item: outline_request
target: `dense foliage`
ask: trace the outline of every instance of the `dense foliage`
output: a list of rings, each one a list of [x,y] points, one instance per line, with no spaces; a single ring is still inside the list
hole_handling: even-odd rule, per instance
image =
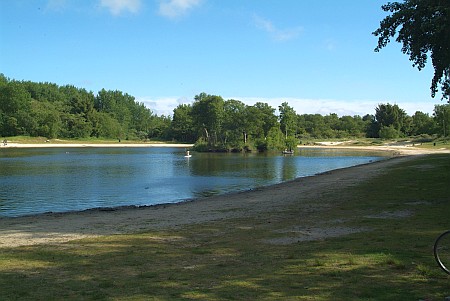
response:
[[[390,139],[409,136],[428,135],[448,135],[450,122],[450,104],[436,105],[433,117],[418,111],[411,117],[397,105],[379,104],[374,115],[356,116],[339,116],[335,113],[324,116],[317,114],[299,114],[286,102],[275,109],[266,103],[258,102],[253,105],[247,105],[240,101],[233,99],[225,100],[220,96],[201,93],[195,97],[192,104],[182,104],[173,109],[173,117],[157,116],[142,103],[137,102],[133,96],[119,91],[108,91],[103,89],[96,94],[73,86],[60,86],[50,83],[40,83],[10,80],[0,74],[0,136],[6,137],[19,135],[40,136],[51,138],[88,138],[88,137],[141,140],[154,139],[196,143],[196,149],[201,150],[228,151],[283,149],[289,149],[306,140],[316,138],[320,139],[369,137]]]
[[[83,89],[68,85],[60,86],[50,83],[38,83],[27,81],[20,81],[10,80],[0,74],[0,136],[28,135],[33,136],[42,136],[50,138],[74,138],[101,137],[122,139],[133,139],[144,138],[157,131],[158,135],[162,135],[158,130],[158,118],[142,103],[137,103],[134,97],[122,92],[101,90],[97,95]]]
[[[446,0],[406,0],[402,3],[398,2],[389,3],[381,7],[385,11],[391,13],[381,21],[380,26],[373,34],[379,37],[378,45],[374,51],[378,51],[389,43],[391,38],[397,35],[396,41],[402,44],[402,52],[408,55],[413,62],[413,66],[417,66],[419,70],[423,69],[427,62],[429,53],[431,58],[434,70],[434,74],[431,85],[431,94],[434,98],[440,84],[443,94],[443,98],[447,98],[450,102],[450,1]]]

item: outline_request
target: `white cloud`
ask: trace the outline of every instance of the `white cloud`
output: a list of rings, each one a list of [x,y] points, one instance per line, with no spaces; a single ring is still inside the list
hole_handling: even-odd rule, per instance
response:
[[[187,13],[196,6],[200,4],[202,0],[162,0],[160,1],[159,10],[159,14],[165,17],[167,17],[173,19],[177,18]]]
[[[298,37],[302,33],[303,29],[302,27],[296,27],[284,29],[280,29],[275,26],[272,22],[259,16],[255,15],[253,17],[253,21],[257,28],[261,29],[269,33],[272,38],[277,41],[286,41],[294,39]]]
[[[123,12],[127,11],[133,13],[138,13],[141,7],[141,0],[100,0],[100,5],[105,8],[109,10],[113,15],[119,15]]]
[[[322,99],[282,98],[275,98],[243,97],[234,96],[230,97],[223,97],[225,100],[232,99],[240,100],[247,105],[253,105],[258,102],[266,103],[277,110],[282,103],[286,102],[295,110],[297,114],[320,114],[324,116],[335,112],[339,116],[343,116],[347,115],[351,116],[358,115],[362,117],[367,114],[374,115],[376,107],[381,103],[387,103],[387,102],[375,100],[348,100]],[[163,97],[159,98],[145,97],[137,98],[136,100],[143,103],[157,115],[173,115],[173,111],[179,104],[192,104],[194,101],[194,96],[190,97]],[[405,110],[407,114],[411,116],[417,111],[432,114],[434,107],[434,103],[430,102],[391,102],[391,104],[397,104],[401,109]]]
[[[163,115],[167,116],[169,115],[173,115],[173,111],[178,105],[183,104],[189,104],[193,103],[193,97],[190,99],[186,97],[163,97],[159,98],[155,97],[156,98],[150,97],[137,97],[135,101],[141,102],[155,114],[159,116]]]
[[[362,117],[367,114],[375,115],[375,108],[381,103],[388,103],[384,101],[374,100],[346,100],[324,99],[312,99],[290,98],[259,98],[251,97],[247,98],[231,97],[229,98],[237,99],[248,105],[252,105],[258,102],[268,103],[271,106],[276,109],[284,102],[288,102],[289,106],[293,107],[297,114],[316,114],[327,115],[331,113],[335,113],[339,116],[349,115],[350,116],[358,115]],[[407,114],[411,116],[417,111],[432,114],[434,107],[434,103],[430,102],[399,102],[401,101],[393,102],[391,100],[390,104],[397,104],[401,109],[405,110]]]
[[[258,102],[266,103],[276,109],[284,102],[286,102],[295,110],[297,114],[316,114],[327,115],[331,113],[335,113],[340,116],[349,115],[351,116],[356,115],[362,116],[368,114],[372,114],[377,103],[372,101],[342,101],[330,99],[312,99],[290,98],[256,98],[252,97],[250,98],[236,98],[248,105],[252,105]]]

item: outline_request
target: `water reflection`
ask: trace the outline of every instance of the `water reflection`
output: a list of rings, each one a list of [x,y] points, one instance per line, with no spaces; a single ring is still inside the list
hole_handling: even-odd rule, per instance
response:
[[[50,148],[46,149],[1,149],[0,154],[0,216],[16,216],[35,213],[80,210],[96,207],[111,207],[127,205],[150,205],[160,203],[176,202],[197,197],[249,189],[318,173],[328,170],[360,164],[382,158],[375,154],[335,151],[300,150],[296,155],[283,157],[279,153],[265,154],[228,154],[196,153],[190,158],[184,158],[184,149],[168,148]]]

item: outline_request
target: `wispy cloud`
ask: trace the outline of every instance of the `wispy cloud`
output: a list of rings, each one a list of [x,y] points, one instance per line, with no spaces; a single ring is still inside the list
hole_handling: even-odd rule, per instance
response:
[[[193,103],[193,97],[190,99],[186,97],[159,97],[161,98],[155,97],[138,97],[135,99],[139,102],[141,102],[154,113],[160,116],[163,115],[170,116],[168,115],[173,115],[173,111],[178,105],[183,104],[188,104]]]
[[[195,7],[199,5],[203,1],[201,0],[160,0],[159,11],[160,15],[168,18],[175,19],[182,16],[186,14]]]
[[[47,4],[46,9],[52,11],[62,11],[66,8],[67,4],[67,0],[48,0]]]
[[[323,42],[323,46],[326,50],[331,51],[332,51],[336,50],[337,46],[337,42],[333,39],[327,39]]]
[[[119,15],[124,12],[137,13],[138,13],[141,7],[141,0],[100,0],[100,6],[105,8],[109,10],[111,14],[115,15]]]
[[[294,39],[298,37],[303,31],[303,27],[296,27],[281,29],[275,26],[271,21],[256,15],[253,16],[253,21],[256,27],[269,33],[272,38],[277,41],[286,41]]]

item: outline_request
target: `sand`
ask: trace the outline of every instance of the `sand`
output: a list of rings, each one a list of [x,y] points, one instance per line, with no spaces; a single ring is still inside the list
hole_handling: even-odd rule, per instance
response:
[[[358,149],[383,150],[393,151],[401,155],[385,160],[358,166],[331,171],[316,176],[306,177],[283,183],[238,193],[233,193],[188,201],[176,204],[159,205],[148,207],[130,207],[101,210],[97,209],[78,212],[58,213],[51,213],[13,218],[0,217],[0,248],[42,244],[57,244],[82,238],[107,235],[133,233],[147,231],[170,229],[212,221],[251,217],[257,216],[261,214],[279,211],[292,204],[305,204],[303,209],[305,216],[311,208],[312,201],[324,192],[331,193],[350,187],[379,175],[400,162],[414,158],[409,155],[419,155],[432,152],[442,152],[449,153],[448,150],[430,150],[407,148],[395,148],[366,147]],[[329,230],[318,228],[311,232],[311,236],[318,237],[335,236],[340,234],[351,233],[363,229],[339,229],[335,227]]]
[[[193,144],[189,144],[155,143],[105,143],[101,144],[97,143],[40,143],[36,144],[16,143],[10,143],[8,142],[5,146],[2,142],[0,145],[0,149],[3,148],[77,148],[100,147],[117,147],[121,148],[136,147],[167,147],[188,148],[193,146]]]

